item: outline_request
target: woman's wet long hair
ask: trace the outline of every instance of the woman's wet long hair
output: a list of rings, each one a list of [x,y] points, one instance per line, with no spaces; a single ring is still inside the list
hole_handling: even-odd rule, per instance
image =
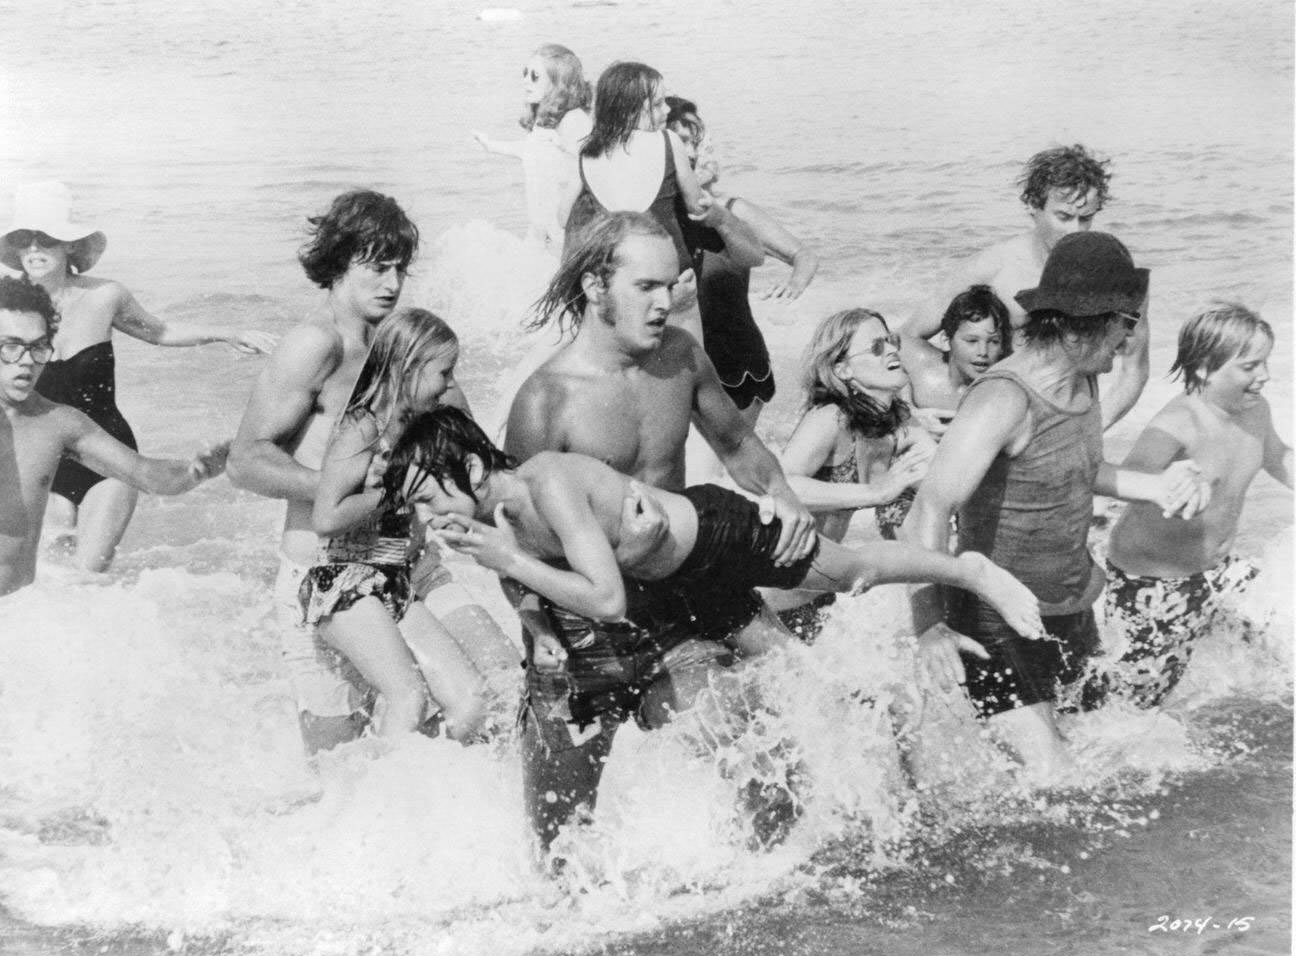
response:
[[[450,351],[458,349],[458,337],[445,321],[429,310],[418,308],[401,308],[381,321],[374,334],[369,351],[347,407],[348,417],[372,415],[385,425],[384,418],[399,404],[410,406],[412,391],[425,365]]]
[[[394,446],[384,478],[384,495],[389,500],[400,500],[407,496],[414,497],[429,479],[445,484],[448,480],[474,500],[478,500],[469,472],[468,459],[471,454],[482,461],[484,478],[494,471],[517,468],[518,462],[494,445],[476,422],[465,412],[454,406],[442,406],[413,416]]]
[[[638,127],[646,105],[661,82],[663,78],[658,71],[642,63],[622,61],[614,63],[605,69],[597,81],[594,101],[593,128],[581,149],[581,156],[596,158],[604,155],[616,147],[625,145]]]

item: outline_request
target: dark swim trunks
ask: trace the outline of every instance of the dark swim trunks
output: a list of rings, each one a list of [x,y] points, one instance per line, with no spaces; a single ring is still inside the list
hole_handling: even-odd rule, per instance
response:
[[[36,385],[36,391],[49,400],[75,408],[83,412],[110,435],[133,450],[139,449],[134,434],[115,403],[115,360],[112,342],[104,341],[90,346],[67,358],[47,363]],[[59,465],[51,487],[52,492],[66,498],[79,508],[89,490],[106,478],[75,461],[65,458]]]
[[[757,586],[794,587],[804,580],[819,549],[789,567],[776,567],[771,558],[781,530],[779,521],[761,525],[757,505],[740,495],[714,485],[700,485],[683,491],[698,511],[699,528],[696,544],[679,569],[664,581],[648,582],[626,579],[627,610],[625,622],[597,622],[545,602],[556,631],[569,654],[564,672],[556,675],[528,667],[527,710],[536,721],[537,731],[550,751],[563,751],[585,744],[597,733],[609,733],[630,716],[646,729],[654,724],[643,708],[645,692],[686,668],[731,665],[734,656],[727,640],[753,620],[764,606],[752,589]]]
[[[967,692],[979,716],[985,718],[1017,708],[1056,700],[1061,686],[1072,683],[1080,677],[1088,659],[1099,650],[1099,640],[1095,617],[1091,608],[1071,614],[1042,617],[1048,637],[1036,641],[1020,637],[1003,620],[996,611],[972,595],[960,591],[949,618],[949,625],[956,631],[978,641],[990,655],[989,661],[964,654],[962,660],[965,670]]]
[[[695,507],[698,517],[697,541],[682,565],[663,583],[680,583],[695,586],[703,584],[717,590],[748,590],[754,587],[794,588],[803,584],[819,551],[818,541],[808,554],[789,566],[776,566],[773,557],[782,529],[778,518],[762,525],[758,505],[743,496],[716,485],[705,484],[686,488],[683,493]]]
[[[655,686],[668,688],[672,675],[694,667],[730,666],[734,654],[724,640],[750,622],[763,606],[754,592],[710,592],[626,579],[627,621],[600,623],[544,602],[557,635],[569,654],[563,671],[555,675],[528,665],[525,715],[529,713],[547,750],[559,753],[588,743],[594,736],[612,734],[619,724],[632,717],[646,730],[655,724],[644,706],[646,693]],[[668,691],[666,704],[675,706]]]
[[[1130,701],[1141,709],[1159,706],[1183,677],[1198,639],[1224,625],[1245,640],[1250,636],[1248,622],[1230,619],[1231,610],[1222,598],[1244,594],[1259,572],[1258,566],[1246,559],[1230,554],[1217,567],[1183,578],[1162,578],[1128,575],[1108,561],[1107,566],[1106,616],[1113,628],[1123,631],[1128,647],[1120,659],[1087,680],[1081,695],[1081,708],[1094,709],[1113,696]]]
[[[799,606],[778,611],[777,615],[782,623],[803,643],[812,644],[824,627],[825,610],[837,601],[837,593],[825,592],[818,595],[810,601]]]

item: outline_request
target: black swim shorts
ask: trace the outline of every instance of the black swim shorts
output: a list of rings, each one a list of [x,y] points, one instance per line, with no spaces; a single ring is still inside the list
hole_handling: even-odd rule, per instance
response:
[[[1047,638],[1035,640],[1019,637],[996,611],[970,594],[954,602],[948,623],[955,631],[979,641],[990,655],[989,661],[964,654],[962,660],[965,669],[967,691],[979,716],[988,717],[1014,709],[1056,700],[1059,687],[1076,681],[1081,675],[1087,660],[1099,651],[1099,637],[1092,608],[1070,614],[1043,617]]]

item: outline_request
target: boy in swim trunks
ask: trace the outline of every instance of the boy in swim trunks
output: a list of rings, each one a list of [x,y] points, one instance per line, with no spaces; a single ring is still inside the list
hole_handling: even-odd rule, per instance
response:
[[[223,471],[227,444],[218,445],[188,461],[144,457],[108,434],[81,411],[49,401],[34,391],[44,365],[52,355],[54,305],[42,287],[5,276],[0,279],[0,410],[5,424],[0,428],[0,478],[5,490],[0,497],[0,595],[9,593],[34,581],[38,543],[52,480],[61,460],[66,457],[149,493],[173,495],[182,493]]]
[[[1292,450],[1277,436],[1268,403],[1260,392],[1269,379],[1268,359],[1275,340],[1271,326],[1255,313],[1239,304],[1221,303],[1184,323],[1172,372],[1183,376],[1184,392],[1159,411],[1139,437],[1122,467],[1151,472],[1183,459],[1195,460],[1215,488],[1208,508],[1189,521],[1165,517],[1159,507],[1132,502],[1114,525],[1108,551],[1107,619],[1123,632],[1125,649],[1121,657],[1086,683],[1081,704],[1092,708],[1109,696],[1124,698],[1145,709],[1160,704],[1180,680],[1191,657],[1194,642],[1220,620],[1229,599],[1242,593],[1259,571],[1253,563],[1232,552],[1246,492],[1261,468],[1290,488],[1292,484]]]

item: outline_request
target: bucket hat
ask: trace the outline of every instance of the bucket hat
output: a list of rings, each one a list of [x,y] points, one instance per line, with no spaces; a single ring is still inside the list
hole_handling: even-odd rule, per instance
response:
[[[20,250],[11,240],[13,233],[20,231],[37,231],[68,245],[68,259],[77,272],[84,273],[93,267],[105,250],[107,242],[105,234],[92,226],[71,221],[72,193],[62,182],[48,181],[22,185],[15,190],[13,219],[0,240],[0,261],[11,268],[21,271]]]
[[[1146,296],[1150,270],[1135,267],[1127,247],[1111,234],[1090,231],[1070,234],[1059,240],[1050,253],[1036,288],[1018,292],[1015,297],[1025,311],[1054,310],[1073,317],[1097,316],[1113,312],[1138,313]]]

